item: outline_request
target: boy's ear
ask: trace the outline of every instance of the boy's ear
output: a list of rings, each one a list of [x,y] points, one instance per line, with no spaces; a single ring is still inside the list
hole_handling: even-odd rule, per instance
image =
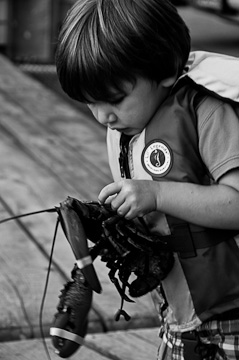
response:
[[[176,81],[177,77],[175,74],[174,76],[167,78],[161,81],[161,85],[164,87],[169,87],[173,86],[173,85]]]

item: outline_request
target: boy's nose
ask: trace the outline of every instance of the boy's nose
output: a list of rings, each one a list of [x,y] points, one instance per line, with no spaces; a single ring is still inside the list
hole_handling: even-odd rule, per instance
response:
[[[117,117],[114,113],[110,113],[108,117],[108,124],[115,123],[117,121]]]
[[[105,111],[98,110],[98,120],[101,124],[106,125],[114,123],[117,119],[116,115],[113,113]]]

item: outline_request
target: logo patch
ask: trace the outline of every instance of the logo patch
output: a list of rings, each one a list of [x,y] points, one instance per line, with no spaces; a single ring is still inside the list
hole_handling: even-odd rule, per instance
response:
[[[165,176],[170,170],[172,166],[173,160],[173,155],[172,151],[167,143],[161,140],[154,140],[147,144],[143,151],[141,160],[144,168],[150,175],[161,177]]]

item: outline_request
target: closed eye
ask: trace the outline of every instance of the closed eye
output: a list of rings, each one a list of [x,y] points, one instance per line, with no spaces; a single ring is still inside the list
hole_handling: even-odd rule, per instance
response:
[[[125,96],[123,96],[118,98],[117,98],[110,101],[108,102],[112,105],[118,105],[119,104],[124,100]]]

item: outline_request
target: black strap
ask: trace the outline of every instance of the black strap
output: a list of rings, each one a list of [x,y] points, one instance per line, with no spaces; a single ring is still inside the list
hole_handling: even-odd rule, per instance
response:
[[[120,142],[120,149],[119,162],[121,174],[121,177],[126,177],[127,179],[131,179],[130,172],[128,161],[128,153],[129,143],[132,137],[133,136],[129,136],[122,133],[121,135]]]
[[[196,250],[214,246],[220,243],[220,242],[228,240],[238,234],[238,231],[210,229],[206,229],[178,220],[178,223],[170,226],[172,234],[165,237],[171,251],[176,252],[183,258],[188,258],[197,256]],[[169,223],[172,223],[171,218]]]
[[[181,338],[181,340],[184,346],[183,347],[183,358],[186,360],[202,360],[204,359],[202,355],[201,353],[200,355],[199,346],[200,342],[198,334],[197,335],[196,331],[189,331],[185,333],[182,333]]]

